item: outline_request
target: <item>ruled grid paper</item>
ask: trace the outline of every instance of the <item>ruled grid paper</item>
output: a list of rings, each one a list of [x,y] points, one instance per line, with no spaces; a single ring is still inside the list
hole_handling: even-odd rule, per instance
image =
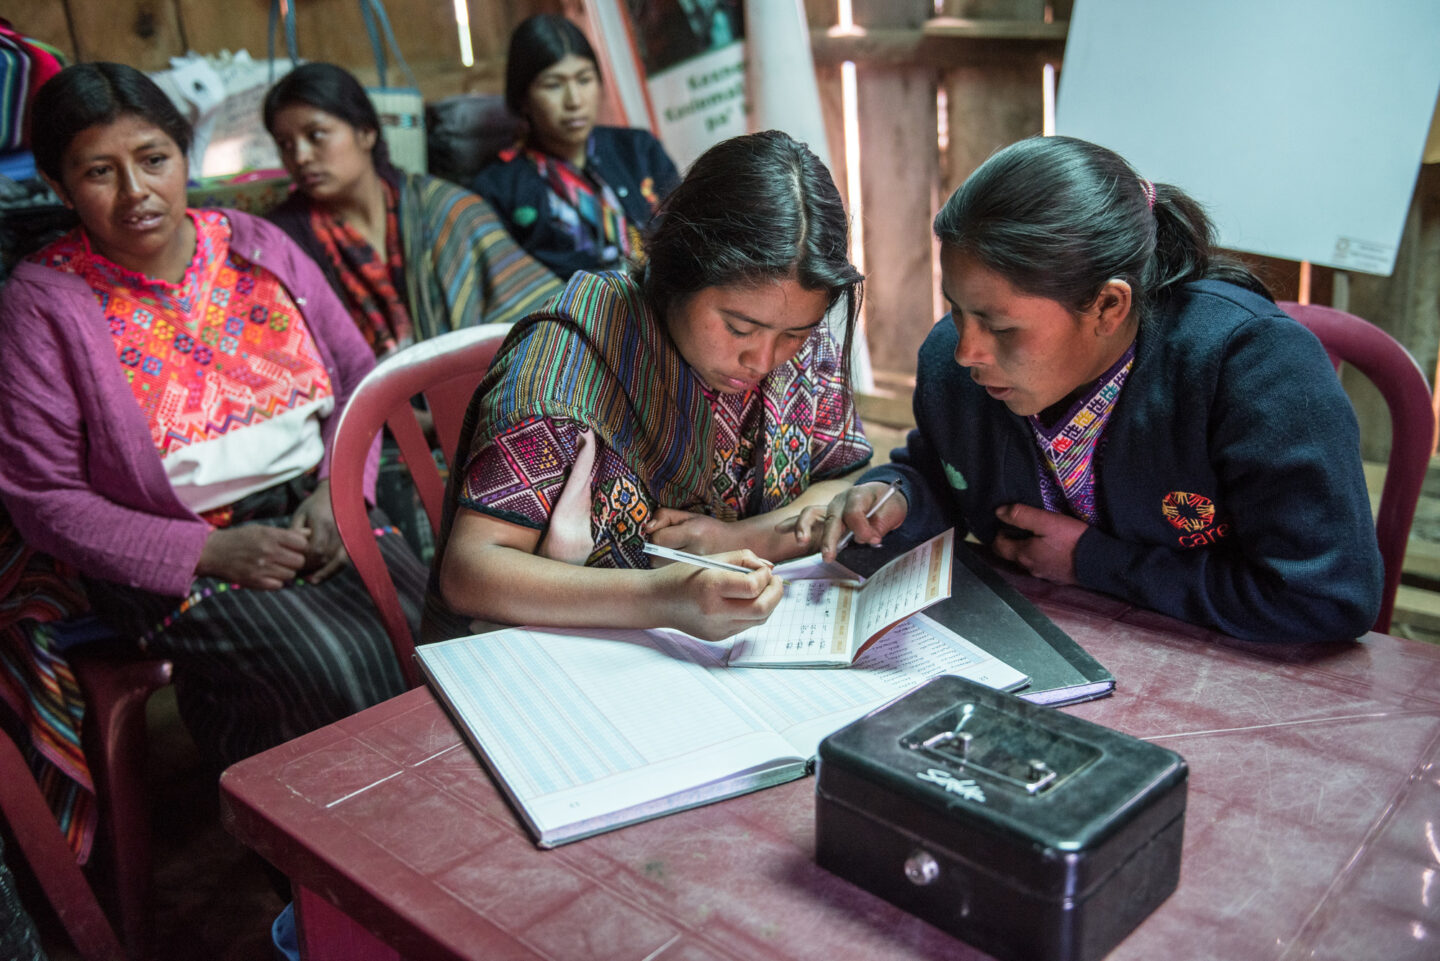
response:
[[[725,666],[726,644],[708,644],[675,631],[561,631],[517,628],[422,646],[416,652],[434,688],[544,846],[802,775],[821,738],[939,673],[959,674],[1004,690],[1024,684],[1026,677],[922,614],[888,633],[845,671],[738,671]]]

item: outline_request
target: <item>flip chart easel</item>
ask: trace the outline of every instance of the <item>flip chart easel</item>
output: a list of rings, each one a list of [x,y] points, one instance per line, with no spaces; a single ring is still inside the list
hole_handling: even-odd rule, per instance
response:
[[[1205,204],[1217,225],[1220,245],[1237,250],[1383,275],[1391,273],[1440,85],[1440,4],[1430,0],[1265,0],[1077,0],[1071,22],[1057,105],[1057,132],[1098,142],[1121,153],[1148,179],[1176,184]]]

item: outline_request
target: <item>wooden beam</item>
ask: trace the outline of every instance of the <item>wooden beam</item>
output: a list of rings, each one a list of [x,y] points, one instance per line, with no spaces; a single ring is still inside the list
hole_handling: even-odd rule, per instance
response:
[[[812,49],[817,64],[838,64],[848,60],[861,65],[886,66],[916,65],[937,68],[1014,62],[1018,58],[1039,61],[1061,59],[1069,23],[1048,24],[1022,21],[969,21],[936,19],[928,21],[922,29],[876,28],[843,30],[836,28],[811,30]]]
[[[1047,22],[1025,19],[971,19],[947,17],[937,17],[927,20],[921,31],[928,37],[968,40],[1007,40],[1045,42],[1064,41],[1068,33],[1068,22]]]

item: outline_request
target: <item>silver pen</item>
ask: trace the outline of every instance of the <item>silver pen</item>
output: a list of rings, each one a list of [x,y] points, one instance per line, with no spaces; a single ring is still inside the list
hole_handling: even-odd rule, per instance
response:
[[[703,568],[729,571],[745,574],[751,573],[751,569],[735,564],[714,560],[704,556],[669,548],[650,542],[646,542],[643,547],[643,553],[650,555]]]
[[[893,480],[889,485],[887,489],[864,515],[867,520],[873,517],[886,502],[898,489],[900,485],[900,480]],[[845,549],[853,539],[854,535],[853,530],[848,530],[837,544],[836,552]]]

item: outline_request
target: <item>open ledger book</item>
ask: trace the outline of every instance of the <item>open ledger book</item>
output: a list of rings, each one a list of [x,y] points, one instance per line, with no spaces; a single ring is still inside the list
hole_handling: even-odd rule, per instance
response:
[[[1024,685],[1026,677],[922,614],[889,631],[845,671],[744,671],[727,668],[728,644],[708,644],[672,631],[510,629],[421,646],[416,654],[434,689],[543,848],[804,776],[822,738],[936,675],[952,672],[1006,691]]]
[[[808,559],[776,567],[776,573],[786,578],[784,595],[766,622],[734,636],[727,663],[735,667],[845,667],[890,628],[951,594],[954,534],[951,528],[888,562],[863,582],[839,565],[814,565],[818,570],[839,568],[837,573],[826,576],[800,572],[799,565],[813,565]]]

